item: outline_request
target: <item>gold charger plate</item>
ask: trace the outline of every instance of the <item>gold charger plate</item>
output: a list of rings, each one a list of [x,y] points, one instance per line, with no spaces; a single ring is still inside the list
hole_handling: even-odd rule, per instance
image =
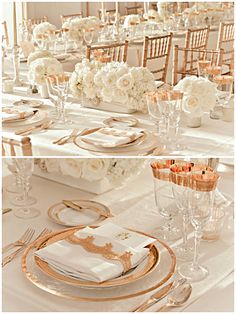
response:
[[[172,249],[165,243],[155,238],[156,240],[155,245],[160,255],[159,264],[153,271],[142,278],[138,281],[125,285],[121,286],[106,288],[106,292],[104,297],[104,288],[98,288],[88,289],[66,283],[60,280],[58,280],[46,274],[36,265],[34,253],[37,249],[36,242],[31,243],[24,252],[22,259],[22,271],[27,279],[33,284],[44,291],[62,298],[79,301],[94,302],[119,301],[144,295],[161,287],[174,275],[176,266],[176,258]],[[76,227],[60,231],[58,231],[50,235],[47,235],[43,237],[39,245],[45,242],[52,237],[60,239],[62,233],[69,231],[73,233],[79,229]],[[149,236],[149,234],[137,231],[138,230],[130,230]]]
[[[118,124],[120,123],[122,125],[126,125],[130,127],[137,125],[138,121],[139,120],[133,117],[128,117],[118,116],[116,117],[111,117],[103,121],[104,124],[110,126],[111,128],[114,124]]]
[[[160,153],[160,154],[164,151],[165,147],[166,146],[158,142],[157,136],[151,132],[145,130],[145,138],[141,141],[129,147],[120,147],[122,146],[111,148],[99,147],[91,145],[82,141],[80,136],[79,135],[74,138],[73,141],[76,146],[85,150],[96,153],[101,153],[121,155],[141,155],[146,155],[151,151],[155,149],[157,149]]]
[[[107,147],[97,143],[92,143],[84,138],[82,137],[85,135],[91,134],[99,130],[101,128],[92,128],[94,129],[90,129],[83,133],[83,136],[80,136],[80,140],[85,143],[93,147],[97,147],[103,149],[112,149],[119,148],[128,147],[142,143],[145,139],[147,135],[146,134],[144,130],[143,134],[140,137],[136,139],[126,143],[117,145],[112,147]]]
[[[72,277],[73,276],[67,276],[59,272],[52,267],[46,262],[40,259],[39,257],[35,256],[35,261],[39,268],[48,275],[58,280],[60,280],[69,284],[76,285],[82,287],[104,288],[107,287],[115,287],[131,283],[138,280],[138,279],[142,278],[152,272],[157,265],[159,260],[159,252],[155,246],[149,246],[149,253],[147,258],[140,267],[133,269],[117,278],[103,282],[99,283]],[[67,231],[60,234],[60,237],[56,236],[52,236],[38,246],[38,250],[55,242],[66,239],[69,235],[74,234],[75,230],[71,231]],[[79,226],[77,230],[81,229]]]
[[[94,211],[93,212],[94,215],[90,215],[91,219],[90,223],[88,218],[88,223],[79,223],[77,222],[71,223],[68,221],[62,220],[59,215],[62,211],[68,209],[69,211],[69,208],[61,202],[53,205],[48,209],[48,216],[53,222],[66,227],[73,227],[77,226],[84,227],[100,223],[109,217],[112,217],[111,211],[108,207],[101,203],[89,200],[71,200],[80,206],[84,209],[83,212],[84,213],[88,211],[88,217],[90,212]],[[81,212],[75,209],[71,209],[71,211],[75,213],[74,214],[79,216]],[[102,212],[106,213],[108,217],[105,216],[101,214]]]

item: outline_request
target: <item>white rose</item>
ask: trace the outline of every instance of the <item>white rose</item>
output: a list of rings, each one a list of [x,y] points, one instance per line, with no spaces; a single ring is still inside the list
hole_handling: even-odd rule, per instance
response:
[[[91,87],[93,85],[94,81],[94,79],[93,81],[94,77],[92,73],[91,72],[87,72],[84,76],[83,79],[83,83],[86,85]]]
[[[111,102],[112,100],[112,90],[108,88],[103,88],[101,92],[102,99],[107,102]]]
[[[103,73],[104,72],[101,71],[97,72],[94,76],[94,81],[95,85],[99,86],[100,87],[104,86],[103,85]]]
[[[62,159],[58,159],[52,158],[54,159],[48,158],[46,159],[45,160],[45,164],[46,170],[50,173],[59,173],[60,171],[60,160]]]
[[[109,72],[103,77],[103,81],[106,86],[107,84],[107,88],[113,88],[116,83],[117,79],[117,77],[115,73],[113,72]]]
[[[60,167],[62,174],[71,176],[76,178],[80,178],[82,173],[82,168],[83,162],[78,159],[74,158],[63,158],[65,159],[60,159]]]
[[[130,72],[133,77],[135,81],[142,81],[143,79],[143,72],[138,68],[133,67],[133,68],[130,69]]]
[[[89,181],[96,181],[101,179],[105,177],[110,164],[110,160],[109,159],[91,158],[92,159],[88,159],[83,163],[82,170],[82,178]]]
[[[201,102],[197,96],[195,95],[184,96],[183,107],[184,111],[194,117],[199,117],[203,115],[204,111],[203,111],[201,106]]]
[[[97,93],[96,89],[93,87],[84,87],[83,91],[87,98],[92,99],[94,99],[96,97]]]
[[[126,90],[128,90],[132,88],[134,83],[134,80],[131,74],[129,73],[127,74],[126,74],[119,78],[116,84],[117,88],[118,88],[125,91]]]

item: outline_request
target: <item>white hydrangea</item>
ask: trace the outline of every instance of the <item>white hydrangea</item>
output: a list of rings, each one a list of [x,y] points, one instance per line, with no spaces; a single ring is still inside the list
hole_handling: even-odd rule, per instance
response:
[[[39,51],[35,51],[31,53],[30,54],[28,57],[27,62],[29,66],[33,61],[34,61],[41,58],[49,58],[53,57],[53,54],[50,52],[46,50],[37,50]]]
[[[44,35],[48,33],[49,31],[53,31],[56,30],[56,26],[48,22],[43,22],[39,24],[34,27],[33,32],[33,37],[36,39],[38,35]]]

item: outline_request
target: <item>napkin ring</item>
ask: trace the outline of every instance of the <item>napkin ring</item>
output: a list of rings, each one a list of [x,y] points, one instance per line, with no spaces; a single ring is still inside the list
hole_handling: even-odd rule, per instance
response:
[[[109,260],[115,260],[120,261],[122,265],[124,270],[123,273],[124,273],[131,269],[132,265],[131,263],[131,259],[132,253],[127,251],[121,255],[117,253],[112,250],[113,246],[112,243],[107,243],[103,246],[99,246],[93,243],[94,239],[95,240],[94,236],[89,236],[86,238],[80,238],[74,235],[71,235],[65,239],[72,244],[76,244],[80,245],[87,251],[96,254],[100,254],[105,258]]]

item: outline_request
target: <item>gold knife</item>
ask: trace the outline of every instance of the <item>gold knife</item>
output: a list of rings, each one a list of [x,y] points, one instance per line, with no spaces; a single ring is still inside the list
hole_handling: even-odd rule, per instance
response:
[[[6,208],[2,210],[2,214],[8,213],[9,212],[13,210],[10,208]]]
[[[137,307],[130,312],[142,312],[163,299],[171,292],[181,285],[186,282],[186,279],[179,279],[181,280],[174,281],[160,289],[159,291],[154,294],[147,300]]]
[[[76,202],[68,200],[63,200],[62,203],[67,207],[74,209],[78,211],[82,211],[82,210],[86,209],[94,211],[107,218],[112,216],[111,214],[97,208],[91,207],[92,208],[88,207],[83,207],[77,204]]]

